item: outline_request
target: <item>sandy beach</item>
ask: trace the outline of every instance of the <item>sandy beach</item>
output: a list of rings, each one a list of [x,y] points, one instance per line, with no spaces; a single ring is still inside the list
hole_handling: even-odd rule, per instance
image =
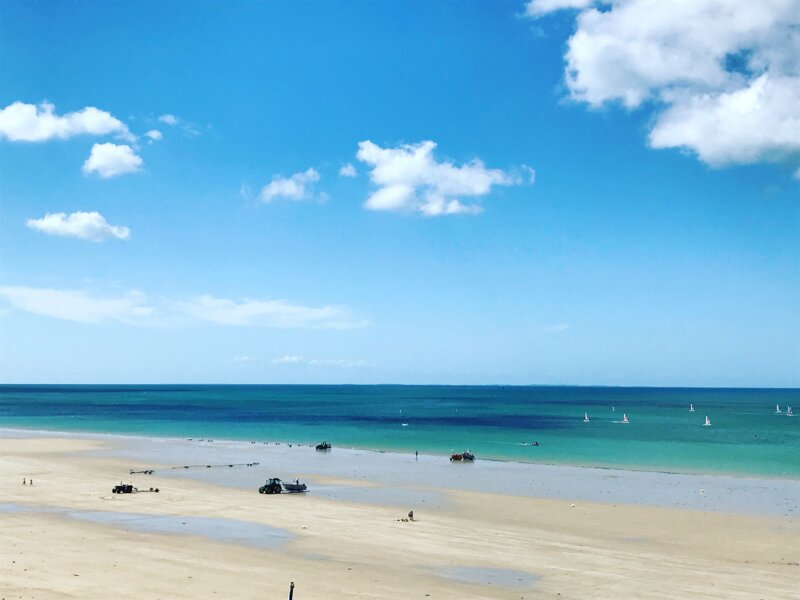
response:
[[[286,598],[290,581],[295,581],[295,599],[356,598],[765,598],[796,598],[800,586],[800,526],[797,521],[800,482],[497,463],[454,465],[439,457],[341,450],[324,453],[298,446],[55,434],[3,430],[0,434],[0,595],[5,599],[198,598]],[[260,496],[255,489],[271,476],[308,481],[309,494]],[[112,495],[111,487],[123,479],[143,489],[159,487],[160,493]],[[129,475],[129,470],[152,469],[153,475]],[[413,508],[415,521],[400,521]],[[256,466],[215,466],[256,462]],[[22,485],[23,478],[33,479],[35,485]],[[188,470],[169,467],[198,464]]]

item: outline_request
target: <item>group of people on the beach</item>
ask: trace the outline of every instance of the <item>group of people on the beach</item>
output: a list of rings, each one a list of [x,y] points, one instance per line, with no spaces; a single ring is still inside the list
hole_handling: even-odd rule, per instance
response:
[[[28,485],[33,486],[34,484],[33,480],[31,477],[30,479],[23,477],[23,480],[22,485],[24,486]]]

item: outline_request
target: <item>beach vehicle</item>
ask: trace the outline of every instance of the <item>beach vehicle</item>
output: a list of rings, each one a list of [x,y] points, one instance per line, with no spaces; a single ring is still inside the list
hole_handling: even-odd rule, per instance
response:
[[[151,487],[146,490],[140,490],[131,484],[126,484],[121,482],[120,484],[115,486],[112,489],[112,493],[117,494],[126,494],[148,492],[158,493],[160,491],[159,488],[155,488]]]
[[[451,462],[458,462],[462,461],[471,462],[475,460],[475,456],[468,450],[464,452],[457,454],[453,454],[449,457]]]
[[[703,426],[707,426],[705,427],[711,426],[711,422],[708,416],[705,417],[705,421],[703,425]]]
[[[261,486],[258,490],[260,494],[277,494],[281,493],[282,489],[282,481],[278,478],[271,478],[266,481],[265,485]]]
[[[590,420],[586,411],[584,414],[583,422],[586,423],[590,422]]]
[[[282,482],[283,489],[287,492],[292,493],[301,493],[307,491],[307,487],[305,483],[300,483],[297,479],[292,483]]]
[[[331,449],[331,445],[326,441],[316,445],[315,448],[316,450],[321,451],[329,450]]]

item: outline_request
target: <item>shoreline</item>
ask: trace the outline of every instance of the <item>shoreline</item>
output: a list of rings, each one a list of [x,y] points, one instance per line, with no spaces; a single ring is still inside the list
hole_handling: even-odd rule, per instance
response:
[[[156,468],[160,477],[184,479],[241,489],[252,489],[259,476],[288,478],[300,473],[312,483],[322,497],[379,505],[424,503],[430,506],[443,505],[444,493],[430,491],[483,492],[488,487],[504,495],[527,498],[632,505],[740,515],[789,517],[800,515],[800,480],[772,478],[739,477],[715,474],[693,474],[486,460],[463,464],[453,463],[440,456],[357,449],[335,448],[330,452],[318,452],[312,446],[274,442],[255,443],[236,440],[201,440],[183,438],[136,436],[0,428],[0,438],[90,440],[109,443],[111,448],[92,452],[91,456],[129,460],[138,470]],[[166,465],[215,464],[244,464],[258,462],[260,468],[247,470],[165,469]],[[360,485],[329,485],[328,481],[351,481]]]
[[[800,482],[800,476],[763,474],[743,471],[676,469],[663,469],[638,465],[588,464],[577,462],[558,462],[530,461],[499,458],[486,458],[478,456],[477,460],[486,463],[492,463],[522,465],[531,465],[545,467],[616,471],[639,473],[717,477],[727,477],[735,479]],[[190,438],[184,437],[106,432],[13,427],[0,425],[0,436],[5,432],[17,432],[21,434],[48,435],[79,438],[96,436],[102,438],[140,439],[145,440],[150,439],[180,441],[194,440],[198,441],[205,438]],[[222,438],[214,438],[210,443],[229,444],[283,445],[314,448],[314,443],[281,440],[253,440]],[[403,456],[413,456],[413,451],[397,448],[375,448],[355,446],[335,446],[338,451],[368,452],[378,454],[389,454]],[[449,458],[447,453],[439,454],[428,452],[420,452],[419,456],[435,458]]]

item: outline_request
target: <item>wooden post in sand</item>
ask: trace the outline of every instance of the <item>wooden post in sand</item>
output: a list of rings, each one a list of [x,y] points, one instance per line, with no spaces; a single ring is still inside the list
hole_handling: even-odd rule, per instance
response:
[[[294,582],[291,582],[290,585],[288,600],[293,600],[293,593],[295,585]]]

